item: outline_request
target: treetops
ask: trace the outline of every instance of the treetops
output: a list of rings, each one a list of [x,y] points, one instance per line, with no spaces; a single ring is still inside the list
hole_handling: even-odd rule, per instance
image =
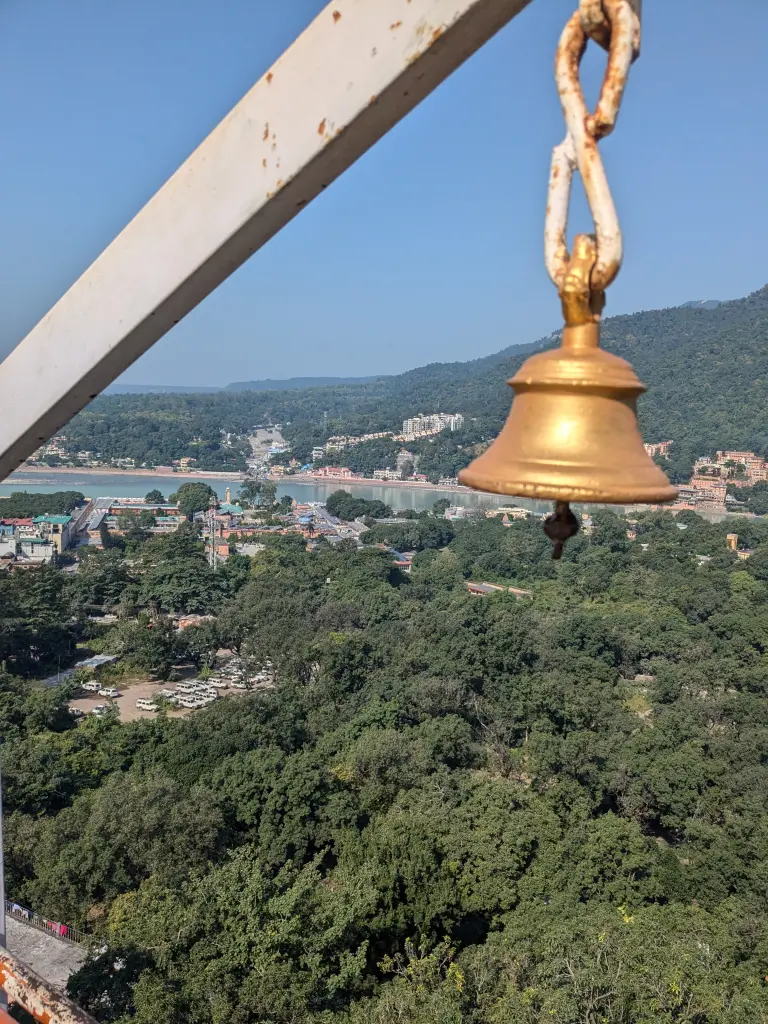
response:
[[[532,1024],[539,1020],[747,1024],[768,1017],[768,906],[765,887],[768,714],[768,526],[756,520],[711,525],[693,514],[650,513],[638,516],[632,541],[623,518],[599,511],[590,535],[574,538],[557,564],[537,521],[450,523],[451,540],[418,552],[409,577],[375,544],[355,550],[320,544],[310,553],[300,537],[271,537],[190,648],[201,666],[217,644],[275,662],[280,680],[278,691],[221,701],[185,720],[159,718],[127,724],[110,719],[74,726],[61,712],[61,696],[6,674],[0,678],[6,782],[8,892],[58,920],[91,924],[105,946],[71,982],[71,993],[102,1020],[151,1024],[161,1021],[332,1024],[404,1021],[414,1024]],[[95,555],[80,597],[53,569],[22,590],[12,577],[0,586],[5,643],[20,629],[34,633],[50,587],[82,623],[83,597],[120,595],[120,581],[95,571],[119,568],[143,586],[139,566],[109,551]],[[186,527],[170,547],[145,543],[147,571],[161,560],[196,563],[196,539]],[[466,580],[525,581],[535,598],[519,603],[511,594],[471,597]],[[147,607],[134,621],[109,628],[130,652]],[[744,562],[725,545],[729,531],[755,552]]]

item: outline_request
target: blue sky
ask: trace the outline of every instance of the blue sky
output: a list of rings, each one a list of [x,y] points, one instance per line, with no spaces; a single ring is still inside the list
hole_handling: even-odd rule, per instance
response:
[[[542,260],[542,221],[551,148],[564,134],[552,73],[553,47],[576,0],[537,0],[123,376],[124,382],[210,385],[266,377],[392,373],[437,360],[468,359],[541,337],[558,325],[559,306]],[[0,6],[0,117],[5,158],[0,163],[0,290],[2,294],[1,356],[18,342],[323,6],[322,0],[4,0]],[[764,0],[742,0],[737,18],[721,0],[644,0],[644,49],[632,72],[619,127],[602,146],[625,234],[626,259],[621,275],[609,293],[607,314],[680,304],[687,299],[739,297],[767,283],[768,207],[765,188],[768,7]],[[594,91],[604,60],[596,50],[586,60],[587,81]],[[590,229],[584,206],[577,203],[572,224]]]

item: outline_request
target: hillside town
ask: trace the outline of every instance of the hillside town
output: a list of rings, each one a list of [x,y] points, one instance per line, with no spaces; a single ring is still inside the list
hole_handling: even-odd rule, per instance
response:
[[[741,502],[738,496],[738,490],[768,481],[768,462],[752,451],[728,450],[718,450],[713,457],[703,456],[696,459],[690,481],[678,487],[679,497],[675,503],[667,506],[671,511],[688,510],[721,514],[740,511]],[[651,457],[667,458],[673,442],[669,441],[645,445],[646,450]]]

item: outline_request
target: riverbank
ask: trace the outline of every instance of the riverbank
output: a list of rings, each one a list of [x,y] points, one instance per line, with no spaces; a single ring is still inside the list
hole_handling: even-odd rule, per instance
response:
[[[0,484],[0,497],[8,496],[15,491],[42,493],[70,490],[80,491],[88,497],[141,499],[150,490],[156,489],[166,496],[175,491],[188,478],[208,484],[223,500],[227,486],[236,495],[237,487],[231,484],[242,479],[242,475],[223,474],[218,477],[205,473],[176,473],[165,476],[146,472],[123,471],[102,474],[91,470],[49,468],[44,471],[19,470]],[[378,499],[393,508],[420,511],[431,508],[437,498],[448,498],[451,504],[481,507],[516,504],[538,512],[549,510],[550,503],[529,501],[475,492],[461,487],[455,488],[410,482],[367,480],[319,479],[303,474],[276,479],[278,498],[288,495],[300,502],[316,501],[324,503],[334,491],[344,488],[353,489],[356,496],[368,499]]]
[[[320,475],[309,473],[297,473],[289,475],[270,475],[269,479],[273,482],[287,487],[293,482],[300,484],[319,485],[331,484],[336,485],[340,488],[360,486],[365,487],[375,487],[415,489],[453,493],[464,492],[468,494],[477,493],[471,489],[460,484],[451,485],[435,484],[428,481],[396,480],[381,481],[373,478]]]
[[[239,481],[247,475],[247,470],[235,471],[183,470],[170,466],[158,466],[154,468],[95,467],[55,466],[57,467],[23,465],[2,483],[13,483],[14,476],[32,474],[47,476],[54,474],[70,474],[80,476],[107,476],[152,477],[176,477],[193,479],[208,478]]]

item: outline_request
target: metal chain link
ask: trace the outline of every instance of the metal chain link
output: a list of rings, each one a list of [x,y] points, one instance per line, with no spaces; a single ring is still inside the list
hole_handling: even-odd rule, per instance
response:
[[[559,41],[555,65],[556,80],[567,127],[566,138],[553,150],[545,228],[545,259],[549,275],[562,294],[571,261],[567,243],[568,215],[573,174],[578,169],[582,179],[595,227],[595,258],[589,285],[595,293],[602,293],[615,278],[620,268],[623,254],[621,229],[598,146],[599,140],[610,134],[616,123],[631,64],[640,53],[640,21],[630,0],[580,0],[580,9],[571,17]],[[593,115],[588,112],[579,76],[580,64],[590,38],[608,50],[608,63],[597,106]]]

